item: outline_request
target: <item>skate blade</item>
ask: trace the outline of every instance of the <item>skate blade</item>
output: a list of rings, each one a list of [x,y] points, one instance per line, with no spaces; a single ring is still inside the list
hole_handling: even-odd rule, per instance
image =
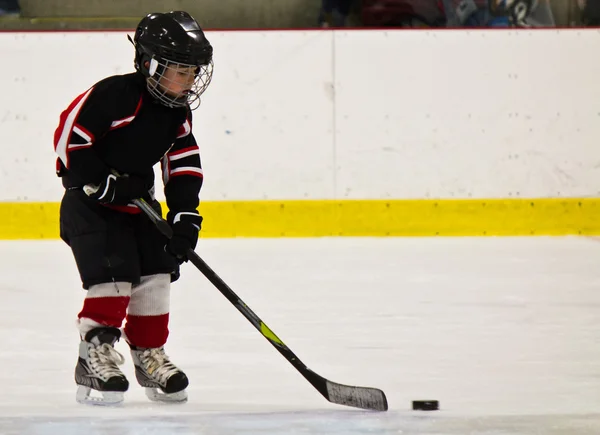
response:
[[[124,399],[124,392],[113,392],[109,391],[105,392],[93,390],[89,387],[79,385],[76,395],[76,401],[81,404],[100,406],[117,406],[123,403]],[[92,396],[92,391],[101,394],[101,396]]]
[[[146,395],[151,401],[169,403],[179,403],[186,402],[188,398],[186,390],[174,393],[167,394],[160,391],[156,388],[145,388]]]

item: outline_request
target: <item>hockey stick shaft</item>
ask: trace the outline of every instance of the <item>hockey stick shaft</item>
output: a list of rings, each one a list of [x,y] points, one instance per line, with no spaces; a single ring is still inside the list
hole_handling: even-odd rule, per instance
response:
[[[384,411],[388,409],[387,400],[384,393],[380,390],[372,388],[347,386],[329,381],[309,369],[283,342],[237,295],[208,265],[194,250],[189,249],[187,255],[188,259],[246,318],[279,352],[290,363],[302,374],[304,378],[330,402],[365,409]],[[168,238],[172,238],[173,232],[169,224],[143,199],[137,199],[133,201],[151,220],[162,234]]]

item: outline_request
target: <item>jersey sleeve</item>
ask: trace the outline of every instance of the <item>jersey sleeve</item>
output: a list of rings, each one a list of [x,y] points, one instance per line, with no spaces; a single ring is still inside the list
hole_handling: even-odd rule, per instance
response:
[[[173,146],[161,161],[164,189],[168,210],[169,208],[168,220],[172,221],[176,214],[182,212],[196,212],[199,205],[199,194],[203,181],[203,173],[199,149],[192,131],[191,112],[187,119],[179,128],[177,138]]]
[[[92,183],[98,183],[107,175],[110,170],[98,156],[94,149],[94,143],[101,137],[111,130],[129,124],[135,117],[141,105],[141,99],[127,90],[127,86],[123,82],[115,79],[100,82],[77,97],[61,115],[59,124],[54,134],[54,149],[58,156],[57,165],[59,176],[63,168],[73,175],[83,184]]]

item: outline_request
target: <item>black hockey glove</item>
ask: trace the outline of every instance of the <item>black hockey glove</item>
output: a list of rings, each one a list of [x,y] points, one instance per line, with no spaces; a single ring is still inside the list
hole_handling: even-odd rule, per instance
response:
[[[189,249],[195,249],[197,242],[199,233],[203,219],[197,212],[182,212],[174,214],[172,218],[169,212],[168,220],[171,224],[173,231],[173,235],[166,246],[166,250],[177,258],[180,264],[188,260],[187,253]]]
[[[84,190],[87,195],[103,204],[110,203],[118,205],[126,205],[136,198],[143,198],[148,197],[148,190],[146,189],[144,180],[140,177],[131,175],[117,175],[111,172],[97,187],[89,185],[85,186]]]

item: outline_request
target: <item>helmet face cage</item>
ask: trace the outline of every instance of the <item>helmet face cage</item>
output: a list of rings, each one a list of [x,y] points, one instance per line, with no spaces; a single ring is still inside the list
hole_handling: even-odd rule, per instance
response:
[[[196,65],[180,63],[154,57],[151,58],[148,70],[147,86],[150,94],[160,102],[168,107],[172,108],[189,106],[191,110],[197,109],[200,105],[200,97],[204,92],[212,80],[213,68],[213,64],[212,59],[208,64],[202,65]]]

